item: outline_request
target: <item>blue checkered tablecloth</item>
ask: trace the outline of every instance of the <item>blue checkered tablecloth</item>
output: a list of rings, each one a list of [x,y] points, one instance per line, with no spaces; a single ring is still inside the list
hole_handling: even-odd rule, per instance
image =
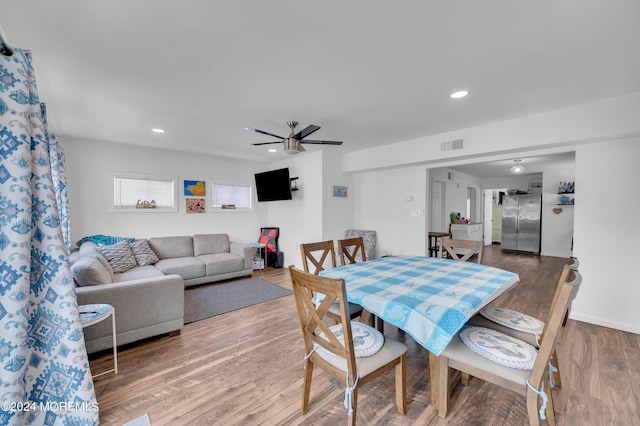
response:
[[[341,278],[345,280],[348,301],[362,306],[373,314],[408,333],[418,342],[435,355],[439,355],[453,337],[473,314],[519,282],[519,276],[514,273],[476,263],[429,257],[390,256],[364,262],[347,265],[321,271],[320,276],[332,278]]]

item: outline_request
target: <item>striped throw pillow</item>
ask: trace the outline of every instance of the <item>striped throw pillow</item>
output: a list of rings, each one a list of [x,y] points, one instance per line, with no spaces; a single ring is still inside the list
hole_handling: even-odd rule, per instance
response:
[[[150,247],[148,241],[143,239],[139,239],[134,241],[130,243],[130,247],[133,254],[138,265],[141,266],[153,265],[159,260],[157,256]]]
[[[129,245],[129,241],[122,241],[112,245],[98,247],[98,250],[110,264],[116,274],[117,273],[124,272],[137,266],[138,265]]]

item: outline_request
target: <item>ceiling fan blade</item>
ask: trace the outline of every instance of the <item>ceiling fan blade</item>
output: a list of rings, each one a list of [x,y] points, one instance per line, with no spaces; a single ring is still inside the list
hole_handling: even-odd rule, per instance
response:
[[[319,144],[336,145],[340,145],[344,142],[340,141],[332,141],[314,140],[302,140],[301,143]]]
[[[249,127],[246,127],[245,130],[247,130],[263,134],[277,138],[284,139],[283,137],[273,134],[268,132],[253,128]]]
[[[305,128],[295,135],[296,139],[302,139],[308,136],[319,129],[320,129],[320,127],[315,125],[310,125]]]
[[[268,142],[256,143],[251,144],[253,145],[265,145],[270,144],[283,143],[283,141],[274,141],[272,142]]]

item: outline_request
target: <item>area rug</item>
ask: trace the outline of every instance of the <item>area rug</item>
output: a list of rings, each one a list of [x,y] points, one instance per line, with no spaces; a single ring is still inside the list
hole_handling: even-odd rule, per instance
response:
[[[184,317],[184,322],[189,323],[236,310],[292,294],[292,291],[259,278],[251,278],[227,282],[217,283],[185,290]]]

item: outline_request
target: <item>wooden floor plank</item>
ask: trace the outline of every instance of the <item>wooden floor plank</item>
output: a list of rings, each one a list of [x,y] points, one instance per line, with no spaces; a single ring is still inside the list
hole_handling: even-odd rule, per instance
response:
[[[156,338],[119,348],[119,375],[106,375],[94,380],[102,425],[119,425],[147,413],[153,426],[174,425],[324,425],[345,424],[347,416],[343,403],[343,386],[318,369],[314,370],[309,411],[305,417],[300,414],[304,353],[301,333],[292,295],[186,325],[179,336]],[[632,335],[570,320],[558,350],[563,376],[563,388],[555,393],[558,426],[578,424],[640,424],[632,412],[639,410],[640,339]],[[472,379],[467,387],[457,385],[453,392],[451,409],[445,421],[432,409],[427,370],[427,352],[409,336],[392,326],[386,325],[384,334],[407,344],[407,388],[408,410],[406,415],[399,414],[395,406],[393,374],[383,375],[360,389],[358,404],[358,424],[411,425],[487,425],[491,424],[528,425],[525,401],[523,397],[477,379]],[[493,302],[545,320],[561,269],[569,259],[499,252],[499,247],[486,247],[483,263],[520,273],[521,284]],[[268,268],[263,271],[255,271],[254,275],[291,289],[287,269]],[[109,368],[111,360],[109,351],[91,356],[91,369]]]

